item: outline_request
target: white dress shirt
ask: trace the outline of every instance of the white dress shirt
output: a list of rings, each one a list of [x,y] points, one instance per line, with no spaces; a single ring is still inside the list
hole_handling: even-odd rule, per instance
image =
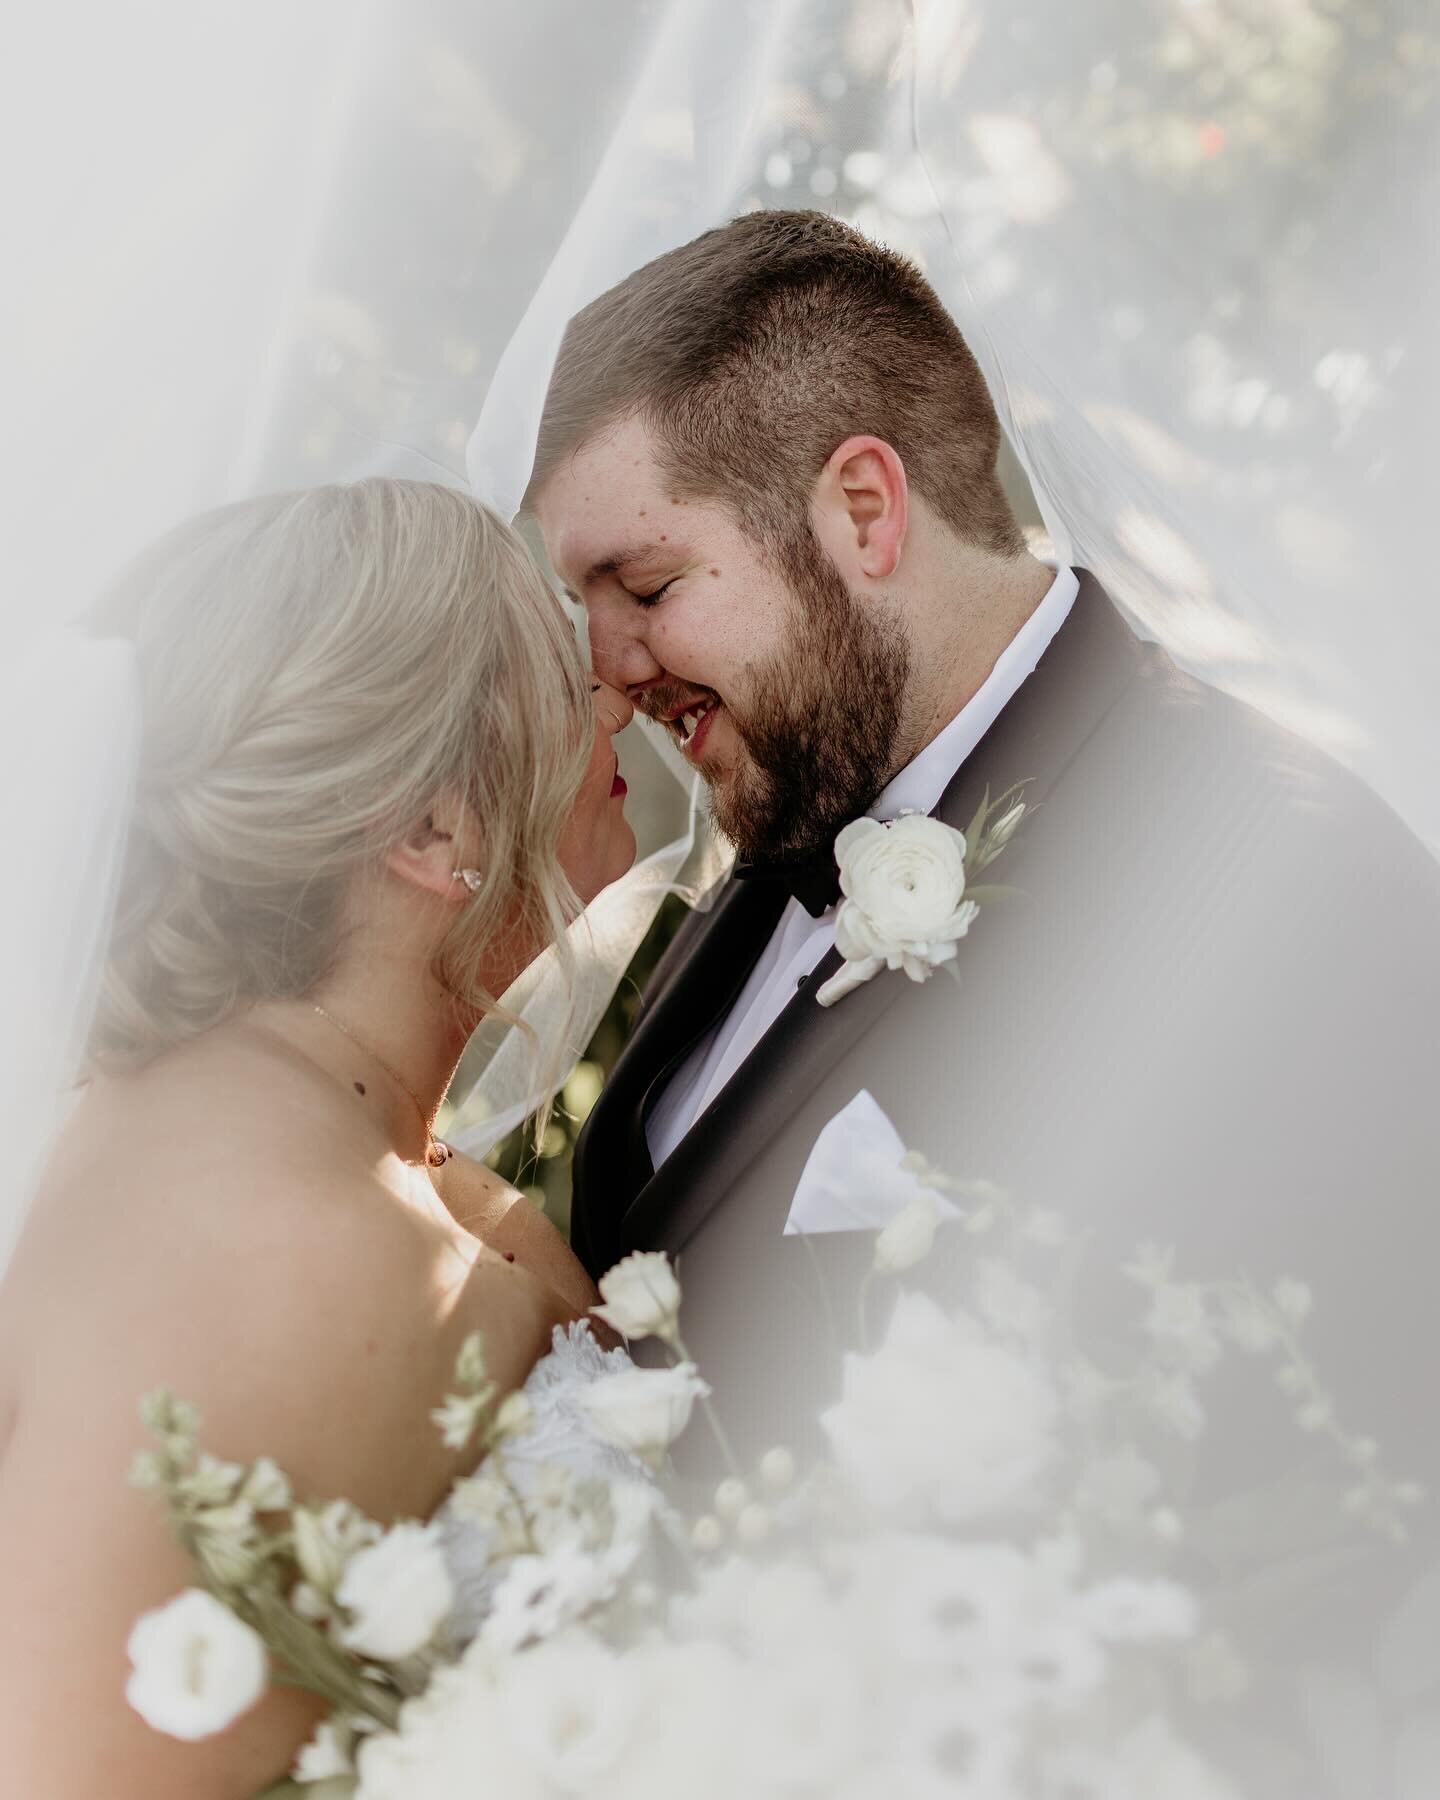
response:
[[[800,979],[812,972],[834,944],[835,909],[831,906],[817,919],[792,897],[734,1005],[678,1068],[645,1124],[652,1165],[658,1169],[729,1080],[794,995]],[[984,683],[962,710],[891,781],[869,810],[869,817],[890,821],[906,809],[927,814],[937,805],[953,777],[1030,674],[1067,617],[1078,592],[1078,578],[1069,568],[1059,570],[1042,601],[1002,652]]]

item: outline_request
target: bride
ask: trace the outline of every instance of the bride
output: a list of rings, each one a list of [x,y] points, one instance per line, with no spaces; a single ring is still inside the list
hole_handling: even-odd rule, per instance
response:
[[[242,503],[187,523],[136,561],[90,621],[93,632],[134,642],[144,721],[137,794],[84,1090],[44,1176],[0,1297],[0,1738],[13,1791],[46,1794],[248,1795],[283,1774],[317,1716],[309,1699],[277,1690],[229,1732],[196,1746],[154,1733],[125,1705],[125,1639],[137,1615],[171,1595],[189,1574],[151,1496],[126,1490],[126,1467],[143,1442],[137,1399],[162,1384],[199,1403],[207,1442],[229,1458],[275,1457],[305,1494],[348,1497],[377,1519],[430,1514],[460,1469],[427,1421],[468,1332],[483,1329],[488,1368],[505,1389],[521,1385],[558,1325],[584,1315],[597,1295],[557,1233],[495,1175],[437,1143],[433,1122],[466,1039],[517,974],[635,856],[611,739],[632,717],[625,696],[587,678],[569,625],[519,540],[485,508],[441,486],[374,480]]]

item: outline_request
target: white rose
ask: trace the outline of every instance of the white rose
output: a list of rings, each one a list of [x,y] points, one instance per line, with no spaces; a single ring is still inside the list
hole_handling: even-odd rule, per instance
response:
[[[877,1235],[874,1253],[874,1267],[878,1273],[897,1274],[909,1269],[928,1255],[933,1245],[937,1229],[943,1215],[939,1198],[928,1189],[916,1195]]]
[[[1058,1401],[1050,1381],[1020,1354],[992,1340],[965,1314],[948,1317],[934,1301],[919,1293],[901,1292],[883,1345],[872,1355],[846,1355],[841,1400],[820,1418],[838,1468],[862,1498],[881,1507],[926,1503],[948,1522],[960,1522],[1011,1508],[1027,1499],[1055,1454]]]
[[[655,1252],[635,1252],[623,1259],[599,1280],[599,1288],[604,1304],[591,1309],[623,1337],[635,1340],[653,1335],[674,1344],[682,1291],[666,1254]]]
[[[381,1661],[398,1661],[426,1647],[453,1607],[454,1591],[434,1527],[407,1522],[392,1527],[379,1542],[356,1553],[347,1564],[336,1590],[337,1601],[353,1616],[341,1639],[346,1647]]]
[[[584,1402],[595,1430],[603,1439],[658,1467],[668,1447],[687,1426],[695,1399],[711,1392],[692,1364],[684,1362],[676,1367],[658,1370],[629,1369],[596,1379],[585,1392]]]
[[[267,1687],[268,1662],[260,1636],[206,1591],[191,1588],[162,1607],[144,1614],[133,1627],[126,1647],[133,1669],[126,1688],[127,1702],[156,1730],[187,1742],[207,1737],[225,1729],[260,1699]]]
[[[961,832],[932,817],[910,813],[887,825],[868,818],[854,821],[838,835],[835,845],[841,891],[850,905],[842,905],[837,916],[837,945],[843,937],[852,937],[861,955],[885,955],[888,947],[928,945],[963,934],[957,923],[965,893],[965,838]]]

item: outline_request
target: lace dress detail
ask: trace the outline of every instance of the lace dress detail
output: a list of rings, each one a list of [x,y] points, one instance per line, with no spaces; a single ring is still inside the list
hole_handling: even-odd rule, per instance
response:
[[[522,1389],[533,1414],[528,1429],[506,1441],[503,1459],[506,1478],[527,1498],[533,1497],[542,1479],[552,1479],[558,1470],[575,1482],[654,1484],[645,1464],[597,1436],[583,1401],[586,1391],[598,1378],[627,1371],[635,1366],[625,1349],[602,1350],[586,1322],[582,1321],[553,1330],[551,1350],[533,1367]],[[454,1496],[437,1515],[443,1549],[458,1597],[451,1624],[460,1640],[473,1638],[485,1617],[499,1576],[491,1557],[497,1534],[493,1524],[466,1516],[459,1496]],[[488,1458],[471,1479],[478,1480],[491,1466]]]

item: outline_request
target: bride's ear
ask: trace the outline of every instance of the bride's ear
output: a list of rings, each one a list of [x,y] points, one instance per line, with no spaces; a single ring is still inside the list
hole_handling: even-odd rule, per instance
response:
[[[460,904],[468,897],[468,889],[458,873],[464,861],[457,846],[460,841],[461,809],[444,802],[438,802],[421,822],[386,854],[386,865],[391,874],[432,895]]]

